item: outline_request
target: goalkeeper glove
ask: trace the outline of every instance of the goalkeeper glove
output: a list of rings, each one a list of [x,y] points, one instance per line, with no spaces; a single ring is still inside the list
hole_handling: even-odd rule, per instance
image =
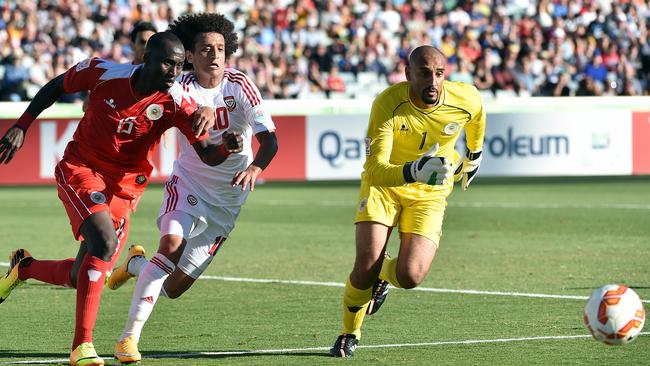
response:
[[[462,180],[461,187],[463,191],[465,191],[478,172],[480,164],[482,160],[482,151],[472,152],[468,149],[466,149],[466,155],[459,163],[454,173],[454,179],[457,183]]]
[[[420,182],[431,185],[444,185],[451,177],[453,168],[446,158],[433,156],[438,152],[439,145],[437,143],[418,159],[412,162],[406,163],[403,168],[403,173],[406,183]]]

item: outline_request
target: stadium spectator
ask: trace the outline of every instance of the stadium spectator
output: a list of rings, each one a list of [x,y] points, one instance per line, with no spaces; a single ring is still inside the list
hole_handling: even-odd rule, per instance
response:
[[[113,271],[108,281],[108,288],[116,289],[134,275],[138,277],[125,327],[115,347],[115,357],[122,363],[137,362],[141,360],[138,344],[142,330],[161,294],[170,298],[177,298],[187,291],[206,269],[235,226],[235,222],[250,191],[254,190],[256,178],[270,163],[278,150],[274,124],[269,113],[265,110],[258,90],[242,72],[226,67],[228,58],[237,50],[237,39],[233,23],[222,15],[211,12],[185,15],[172,23],[169,29],[181,39],[187,51],[187,60],[193,67],[193,71],[183,76],[180,82],[197,101],[214,109],[218,115],[215,127],[209,131],[209,139],[216,143],[235,132],[245,146],[237,151],[225,151],[218,165],[206,168],[187,138],[180,137],[180,154],[168,181],[166,194],[157,220],[160,232],[159,249],[149,262],[145,259],[143,247],[131,246],[126,262]],[[253,156],[252,143],[254,137],[261,143],[257,153]]]
[[[209,144],[207,130],[214,125],[214,109],[202,108],[198,113],[196,102],[184,94],[183,87],[175,80],[181,72],[185,57],[185,51],[180,40],[169,31],[152,35],[145,52],[145,63],[140,65],[120,65],[96,58],[87,59],[47,83],[36,95],[16,124],[8,129],[0,141],[0,164],[10,162],[17,150],[21,148],[26,131],[37,116],[56,101],[64,93],[92,89],[95,96],[91,101],[55,170],[59,196],[67,212],[75,239],[81,240],[77,257],[61,260],[36,260],[27,250],[19,249],[12,253],[10,267],[6,275],[0,279],[0,303],[5,301],[15,287],[29,278],[56,285],[76,288],[76,321],[70,361],[72,365],[105,365],[93,346],[93,333],[106,273],[114,264],[128,235],[130,211],[134,208],[148,183],[153,168],[149,159],[156,143],[166,129],[176,127],[185,135],[205,164],[217,165],[224,160],[224,144],[241,151],[240,141],[225,138],[221,145]],[[143,101],[149,105],[142,110]]]
[[[21,49],[16,49],[13,54],[8,55],[5,59],[4,72],[4,76],[2,80],[2,93],[0,96],[0,100],[5,101],[19,101],[27,99],[27,83],[29,79],[29,71],[22,63],[22,53],[17,51]]]
[[[341,93],[344,92],[346,87],[344,82],[339,73],[338,67],[334,66],[331,69],[327,78],[327,88],[330,93],[333,92]]]
[[[650,67],[647,37],[650,12],[648,2],[572,1],[494,1],[460,2],[452,1],[332,0],[242,1],[228,0],[219,2],[194,0],[186,2],[157,3],[151,0],[123,1],[102,3],[73,0],[62,3],[22,1],[3,9],[0,40],[3,44],[2,56],[7,57],[16,47],[24,50],[23,67],[42,62],[35,57],[54,59],[56,53],[64,54],[64,70],[83,59],[92,56],[130,58],[129,34],[137,22],[146,21],[160,28],[181,13],[206,9],[224,14],[233,20],[240,35],[239,51],[233,59],[237,63],[241,58],[252,64],[309,63],[313,58],[318,61],[321,72],[326,73],[334,64],[343,73],[367,72],[380,74],[375,88],[347,88],[345,94],[358,97],[373,97],[389,83],[386,77],[411,50],[413,44],[429,44],[442,49],[452,66],[460,58],[472,65],[482,58],[489,57],[493,79],[503,68],[502,62],[513,52],[515,70],[524,69],[523,60],[529,57],[536,88],[521,89],[522,93],[537,96],[554,94],[541,86],[548,85],[548,78],[556,78],[554,57],[556,53],[562,54],[561,68],[571,71],[570,94],[575,95],[578,81],[588,76],[604,86],[608,81],[601,68],[593,62],[598,53],[606,70],[613,72],[624,51],[639,50],[627,60],[634,65],[634,78],[641,86],[642,94],[650,95]],[[278,75],[277,71],[270,72],[264,67],[253,67],[249,75],[265,98],[285,98],[282,89],[299,81],[310,90],[308,67],[299,68],[300,78],[295,74]],[[496,94],[502,87],[511,88],[510,83],[496,83],[493,88]],[[606,87],[607,94],[621,94],[623,89]],[[485,71],[473,66],[472,76]],[[17,95],[22,99],[34,97],[29,93]],[[41,47],[41,55],[34,55],[36,47]],[[48,71],[48,80],[56,75]]]
[[[453,189],[453,174],[461,182],[462,190],[466,189],[478,171],[481,155],[486,119],[478,90],[473,85],[444,81],[447,59],[441,51],[430,46],[422,46],[414,49],[410,55],[406,72],[407,81],[393,85],[380,94],[373,103],[366,139],[366,157],[355,217],[356,256],[353,268],[346,282],[343,298],[343,329],[329,353],[335,357],[352,357],[361,336],[361,326],[366,314],[374,314],[385,301],[389,285],[409,289],[420,285],[428,272],[438,247],[447,197]],[[396,226],[399,231],[400,244],[399,256],[392,258],[385,256],[389,237]],[[459,164],[460,159],[453,148],[461,129],[465,129],[467,145],[466,158]],[[415,144],[412,136],[423,136]],[[452,166],[457,164],[458,168],[454,174]],[[459,13],[459,19],[466,19]]]
[[[144,52],[146,44],[148,40],[157,30],[154,25],[148,22],[137,22],[130,33],[130,37],[133,56],[132,57],[132,64],[139,64],[144,62]]]

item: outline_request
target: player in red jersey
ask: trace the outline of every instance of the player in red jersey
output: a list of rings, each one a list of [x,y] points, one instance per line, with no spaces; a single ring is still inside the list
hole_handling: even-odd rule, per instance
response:
[[[209,165],[221,164],[230,153],[242,151],[242,137],[230,133],[221,145],[209,144],[206,131],[214,125],[214,110],[204,107],[197,113],[197,104],[185,94],[180,84],[175,81],[183,67],[185,52],[181,41],[170,32],[161,32],[151,37],[147,43],[144,65],[118,64],[95,58],[83,61],[47,83],[37,94],[17,123],[8,130],[0,141],[0,164],[9,162],[23,143],[25,133],[33,120],[63,94],[86,90],[91,91],[89,105],[65,151],[63,158],[55,168],[58,194],[66,209],[75,238],[83,240],[76,259],[54,260],[36,260],[23,248],[12,253],[10,267],[6,275],[0,279],[0,302],[4,301],[15,287],[30,278],[57,285],[76,287],[77,292],[75,333],[70,360],[72,365],[103,365],[104,361],[98,356],[92,343],[92,334],[107,270],[112,268],[126,239],[130,210],[143,192],[153,168],[150,160],[154,146],[167,128],[176,127],[185,135],[203,161]]]

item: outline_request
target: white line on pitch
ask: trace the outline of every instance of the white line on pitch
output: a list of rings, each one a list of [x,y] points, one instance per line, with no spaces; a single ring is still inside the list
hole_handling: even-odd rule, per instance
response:
[[[519,297],[545,298],[562,299],[586,300],[589,296],[561,295],[511,292],[495,291],[472,290],[437,288],[417,287],[408,291],[434,292],[443,293],[452,293],[476,295],[508,296]],[[344,287],[346,284],[334,282],[326,282],[291,280],[265,279],[244,278],[221,276],[211,276],[205,275],[200,277],[201,279],[212,280],[218,280],[236,282],[265,283],[286,284],[319,286],[340,287]],[[642,300],[643,302],[650,303],[650,300]]]
[[[623,209],[646,210],[650,210],[650,204],[628,203],[606,203],[598,204],[568,203],[528,203],[506,202],[452,202],[448,203],[449,207],[472,208],[491,208],[514,209]],[[313,205],[333,207],[353,207],[355,203],[350,201],[320,201],[316,203],[306,203],[301,201],[281,200],[266,200],[262,201],[255,201],[255,204],[261,205],[284,206],[294,206]]]
[[[436,288],[417,287],[408,291],[432,292],[443,293],[451,293],[475,295],[505,296],[518,297],[564,299],[586,300],[589,296],[565,295],[546,294],[494,291],[456,289]],[[345,283],[331,282],[321,282],[315,281],[293,280],[267,279],[245,278],[238,277],[218,276],[203,275],[198,279],[205,280],[217,280],[231,282],[261,283],[278,284],[303,285],[313,286],[344,287]],[[8,267],[9,263],[0,262],[0,266]],[[650,300],[641,300],[645,303],[650,303]]]
[[[569,340],[576,339],[591,338],[591,335],[568,335],[564,336],[549,336],[529,337],[490,339],[482,339],[451,341],[443,341],[412,343],[387,344],[375,345],[361,345],[357,348],[391,348],[424,347],[454,345],[464,345],[494,343],[501,343],[531,341],[556,340]],[[200,352],[176,353],[144,354],[145,358],[165,359],[184,358],[206,356],[233,356],[263,354],[278,354],[299,352],[320,351],[328,351],[330,347],[305,347],[303,348],[269,349],[234,351]],[[10,361],[0,362],[0,365],[23,364],[45,364],[67,362],[69,359],[54,359],[52,360],[38,360]],[[650,332],[641,332],[640,335],[649,335]],[[105,357],[107,361],[115,358],[110,357]]]

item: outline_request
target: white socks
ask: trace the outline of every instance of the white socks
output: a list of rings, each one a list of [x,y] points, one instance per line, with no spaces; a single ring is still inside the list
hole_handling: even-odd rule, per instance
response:
[[[149,261],[143,256],[134,256],[136,257],[132,257],[127,266],[127,271],[131,274],[135,276],[139,276],[141,271],[144,267]]]
[[[141,266],[145,263],[140,263],[140,267],[138,279],[134,292],[127,322],[124,329],[120,341],[129,336],[135,336],[136,341],[139,341],[140,335],[143,327],[148,319],[161,292],[165,279],[172,273],[175,268],[174,264],[162,254],[158,253],[149,261],[145,261],[147,265]],[[134,273],[130,267],[129,272]],[[128,266],[131,267],[131,262]]]

